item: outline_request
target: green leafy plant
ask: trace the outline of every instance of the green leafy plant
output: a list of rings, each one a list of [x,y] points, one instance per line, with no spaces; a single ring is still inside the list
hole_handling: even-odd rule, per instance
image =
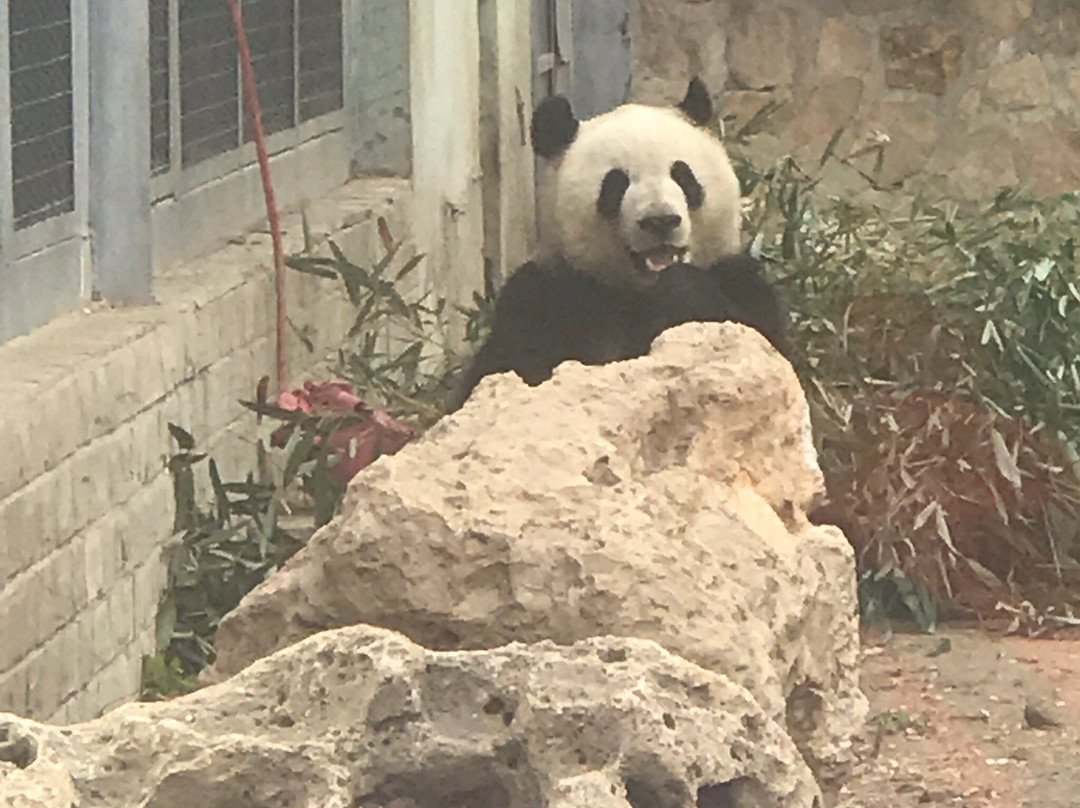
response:
[[[312,381],[268,401],[268,379],[263,378],[252,400],[239,403],[255,414],[261,429],[265,419],[273,430],[256,441],[255,470],[240,482],[223,482],[215,461],[196,449],[196,439],[180,426],[169,425],[177,449],[167,464],[172,477],[176,512],[174,534],[166,548],[168,586],[159,607],[157,654],[143,659],[143,698],[160,698],[192,689],[199,672],[214,660],[213,640],[220,620],[249,592],[299,549],[312,529],[329,521],[339,507],[348,480],[383,454],[394,453],[442,414],[442,398],[452,376],[486,335],[492,302],[477,293],[472,308],[456,307],[465,331],[464,346],[455,350],[445,338],[445,299],[429,304],[430,294],[409,301],[398,289],[419,266],[422,256],[411,258],[395,271],[390,267],[402,244],[391,242],[384,222],[379,222],[387,254],[370,268],[350,262],[335,244],[330,245],[332,257],[292,256],[288,262],[295,270],[340,281],[357,312],[345,344],[338,354],[338,371],[350,381]],[[298,490],[312,511],[309,528],[285,527],[281,521],[295,510]],[[196,472],[205,466],[213,501],[205,505],[197,501]],[[410,421],[416,428],[353,393],[354,385]],[[396,353],[389,352],[391,331],[408,346]]]
[[[926,734],[931,727],[929,718],[925,716],[914,716],[903,709],[893,709],[878,713],[870,718],[870,723],[878,727],[886,734],[911,733],[921,735]]]
[[[455,376],[489,332],[494,299],[474,292],[471,306],[449,305],[447,298],[435,296],[431,290],[419,291],[414,277],[425,255],[417,254],[395,265],[404,243],[394,240],[383,217],[376,222],[385,255],[368,267],[350,260],[335,242],[328,241],[330,256],[312,256],[310,242],[303,253],[288,257],[287,265],[296,271],[335,281],[356,311],[333,371],[345,382],[321,382],[282,394],[276,403],[243,402],[257,413],[286,422],[270,439],[278,447],[287,440],[299,465],[293,469],[314,501],[316,524],[324,524],[336,511],[349,478],[380,455],[392,452],[444,415],[444,401]],[[448,339],[453,310],[464,332],[464,340]]]
[[[745,226],[753,248],[794,307],[791,330],[796,366],[806,390],[832,505],[828,520],[840,523],[856,548],[861,571],[860,594],[864,614],[896,614],[899,609],[929,628],[941,609],[989,614],[999,603],[1027,599],[1045,604],[1076,598],[1080,581],[1075,553],[1080,539],[1080,285],[1074,240],[1080,229],[1080,197],[1074,193],[1038,200],[1011,188],[986,205],[962,212],[953,204],[894,196],[877,205],[831,195],[822,184],[822,166],[835,159],[836,136],[818,163],[809,170],[789,156],[762,168],[745,155],[758,119],[739,129],[726,124],[729,148],[746,196]]]
[[[414,255],[393,271],[394,260],[401,250],[404,242],[394,241],[384,220],[380,218],[378,224],[386,254],[369,268],[350,261],[333,241],[329,242],[331,256],[294,255],[287,259],[287,265],[297,271],[337,281],[357,313],[337,357],[336,374],[349,381],[363,399],[376,402],[397,418],[405,418],[422,428],[436,422],[444,412],[442,405],[452,379],[488,331],[493,300],[474,292],[472,307],[448,304],[448,298],[435,296],[430,289],[410,296],[401,290],[410,284],[423,259],[423,254]],[[452,310],[463,321],[464,341],[448,339],[449,315]]]
[[[911,581],[899,570],[886,565],[876,568],[864,568],[858,578],[858,594],[861,618],[868,623],[913,620],[924,631],[929,632],[935,629],[938,621],[937,604],[927,589]]]
[[[309,381],[299,388],[281,393],[276,404],[269,404],[261,392],[256,401],[240,402],[261,417],[268,416],[283,422],[270,436],[270,445],[282,450],[284,457],[280,480],[281,489],[287,489],[298,479],[313,502],[316,527],[326,524],[334,514],[349,480],[383,454],[394,454],[416,435],[413,429],[382,411],[373,409],[355,395],[348,383],[333,381]]]
[[[195,438],[182,428],[170,423],[169,430],[178,448],[167,464],[173,480],[175,505],[174,535],[164,549],[169,582],[159,606],[157,631],[158,655],[143,660],[143,697],[154,698],[191,688],[196,674],[214,660],[213,638],[220,620],[252,589],[274,571],[302,545],[299,537],[278,524],[282,508],[279,486],[256,480],[252,474],[243,482],[223,482],[214,460],[197,451]],[[213,505],[203,508],[196,500],[195,469],[205,462],[213,494]]]

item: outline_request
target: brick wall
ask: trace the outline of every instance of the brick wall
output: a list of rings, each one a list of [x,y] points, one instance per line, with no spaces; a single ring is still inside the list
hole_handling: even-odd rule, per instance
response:
[[[173,526],[172,481],[164,466],[170,447],[167,425],[171,420],[186,427],[214,454],[227,478],[253,468],[253,419],[236,401],[251,396],[259,378],[274,371],[274,299],[269,237],[259,232],[207,256],[172,268],[154,282],[159,305],[126,309],[93,308],[66,316],[37,331],[0,346],[0,458],[0,710],[58,722],[85,720],[138,692],[142,655],[154,652],[156,608],[165,579],[160,550]],[[315,236],[332,234],[350,257],[363,260],[380,255],[375,218],[386,215],[396,238],[408,235],[410,197],[406,180],[363,180],[354,182],[308,208]],[[352,319],[334,284],[289,272],[289,315],[297,327],[311,326],[317,351],[309,355],[296,339],[290,340],[290,371],[294,382],[337,345]],[[299,250],[303,240],[298,215],[285,218],[287,251]]]

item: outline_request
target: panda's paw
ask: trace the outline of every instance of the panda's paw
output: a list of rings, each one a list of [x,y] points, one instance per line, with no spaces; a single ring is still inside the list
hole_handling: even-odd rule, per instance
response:
[[[685,298],[692,296],[702,295],[710,299],[721,292],[723,288],[723,280],[710,270],[687,263],[678,263],[670,266],[659,273],[658,282],[658,290],[662,296]]]
[[[723,293],[722,285],[710,271],[688,264],[675,264],[659,272],[654,286],[651,304],[654,320],[660,327],[667,328],[689,322],[715,322],[731,319],[731,306]]]

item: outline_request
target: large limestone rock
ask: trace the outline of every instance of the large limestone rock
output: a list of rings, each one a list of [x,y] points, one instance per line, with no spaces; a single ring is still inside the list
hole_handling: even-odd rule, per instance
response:
[[[644,638],[747,689],[769,718],[785,728],[828,791],[843,773],[849,738],[865,714],[865,701],[857,686],[857,621],[852,549],[837,528],[808,525],[804,513],[824,487],[811,442],[807,405],[792,368],[755,332],[735,324],[692,324],[665,333],[648,357],[596,368],[566,362],[548,383],[530,389],[510,374],[484,380],[470,403],[395,456],[382,458],[352,482],[342,516],[316,534],[307,547],[241,603],[219,628],[215,676],[226,675],[323,628],[363,623],[395,629],[429,649],[490,649],[513,641],[569,643],[601,635]]]
[[[814,808],[822,797],[808,768],[784,731],[744,688],[668,653],[651,641],[598,638],[561,648],[549,642],[477,652],[430,652],[385,629],[355,627],[320,634],[255,664],[233,679],[168,703],[127,705],[94,721],[61,729],[0,714],[0,804],[8,808],[391,808],[679,808],[695,804],[703,808]]]

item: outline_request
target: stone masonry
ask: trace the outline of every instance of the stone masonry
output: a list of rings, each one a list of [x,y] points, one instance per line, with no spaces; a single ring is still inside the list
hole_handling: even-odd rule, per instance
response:
[[[203,258],[170,269],[155,283],[159,305],[115,310],[104,308],[79,311],[0,347],[4,384],[0,391],[0,673],[0,710],[60,722],[88,719],[138,692],[142,655],[155,651],[155,616],[165,577],[159,549],[172,532],[173,494],[165,463],[170,444],[167,425],[171,420],[190,430],[221,464],[223,476],[243,473],[254,467],[254,419],[236,400],[252,397],[259,377],[274,373],[274,295],[269,235],[257,232]],[[355,180],[308,209],[315,237],[330,234],[354,260],[374,259],[381,254],[375,219],[385,215],[396,238],[407,236],[409,189],[407,180]],[[288,272],[289,316],[299,329],[312,324],[316,352],[310,355],[297,339],[290,339],[290,383],[337,345],[351,321],[350,308],[331,282]],[[301,222],[298,215],[285,218],[287,252],[302,249]]]
[[[688,73],[700,73],[719,98],[723,113],[736,115],[739,126],[772,101],[782,104],[752,147],[765,160],[791,151],[812,169],[837,130],[843,129],[835,154],[850,161],[826,176],[850,191],[866,186],[855,171],[864,172],[883,188],[946,194],[959,201],[987,200],[1005,185],[1022,184],[1035,193],[1052,194],[1080,188],[1080,5],[1070,0],[902,0],[641,0],[634,35],[635,58],[631,96],[652,102],[677,98]]]

